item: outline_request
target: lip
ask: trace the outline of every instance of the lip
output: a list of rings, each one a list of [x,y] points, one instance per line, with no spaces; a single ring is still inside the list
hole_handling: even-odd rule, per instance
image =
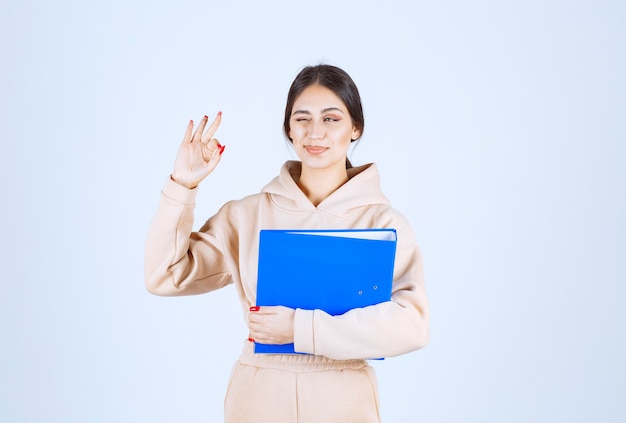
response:
[[[316,146],[306,146],[304,147],[308,154],[315,155],[320,155],[324,153],[324,152],[328,150],[328,147]]]

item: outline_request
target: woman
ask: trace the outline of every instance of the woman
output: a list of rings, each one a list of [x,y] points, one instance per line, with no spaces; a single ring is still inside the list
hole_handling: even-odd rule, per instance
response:
[[[221,121],[221,111],[207,129],[208,117],[204,117],[195,130],[193,122],[189,123],[175,162],[174,171],[165,183],[157,212],[148,233],[145,261],[146,287],[152,294],[173,296],[205,293],[234,283],[250,330],[241,358],[235,363],[225,400],[225,422],[379,422],[378,393],[374,372],[365,359],[373,357],[389,357],[419,349],[427,343],[429,314],[423,279],[421,256],[408,221],[391,207],[380,189],[378,172],[374,163],[352,168],[347,158],[349,145],[361,137],[365,125],[358,89],[347,73],[335,66],[319,65],[304,68],[295,79],[288,93],[283,129],[300,160],[285,162],[278,176],[264,187],[261,193],[227,203],[196,232],[192,232],[194,201],[200,183],[219,163],[225,148],[213,137]],[[258,256],[258,236],[261,229],[297,229],[393,228],[397,229],[398,239],[391,301],[350,311],[341,316],[331,316],[320,310],[306,310],[283,307],[255,307]],[[254,342],[269,344],[294,343],[298,355],[267,355],[254,353]],[[303,251],[303,257],[312,252]]]

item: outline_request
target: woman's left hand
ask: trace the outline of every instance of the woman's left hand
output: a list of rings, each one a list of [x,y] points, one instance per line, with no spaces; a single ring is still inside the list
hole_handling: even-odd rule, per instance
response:
[[[256,342],[267,344],[288,344],[294,342],[294,322],[295,310],[284,306],[263,306],[261,307],[252,307],[248,315],[249,337]]]

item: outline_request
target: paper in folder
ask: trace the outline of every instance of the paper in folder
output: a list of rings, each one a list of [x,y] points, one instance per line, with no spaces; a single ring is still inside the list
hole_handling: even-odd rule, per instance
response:
[[[257,294],[257,306],[268,306],[283,305],[291,308],[320,309],[332,315],[339,315],[353,309],[390,301],[396,248],[396,229],[350,229],[346,230],[260,230]],[[255,353],[269,353],[294,354],[294,344],[272,345],[256,343]]]

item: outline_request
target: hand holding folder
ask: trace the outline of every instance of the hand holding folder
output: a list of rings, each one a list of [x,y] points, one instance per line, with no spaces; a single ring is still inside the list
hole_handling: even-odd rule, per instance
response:
[[[348,230],[261,230],[260,234],[257,291],[257,306],[283,305],[291,308],[320,309],[332,315],[340,315],[354,308],[364,307],[390,300],[396,247],[396,231],[392,229],[352,229]],[[255,344],[255,353],[295,353],[293,344],[277,345]]]

